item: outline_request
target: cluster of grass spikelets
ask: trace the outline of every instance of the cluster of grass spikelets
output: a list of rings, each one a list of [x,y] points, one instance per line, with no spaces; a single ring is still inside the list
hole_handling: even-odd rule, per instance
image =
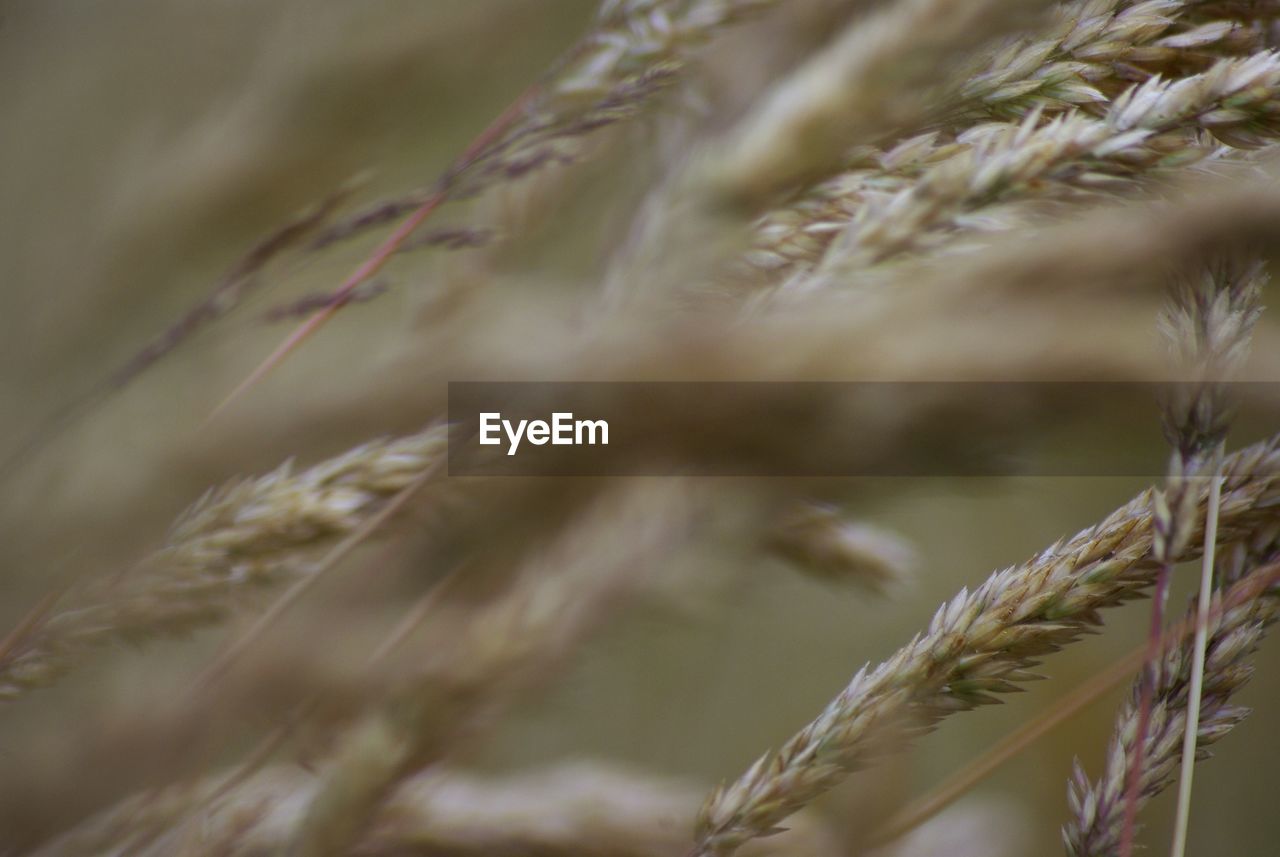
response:
[[[166,704],[135,712],[127,726],[62,736],[76,760],[40,775],[40,799],[76,791],[85,766],[106,772],[88,798],[31,819],[0,847],[44,855],[283,854],[314,856],[420,854],[791,855],[934,854],[937,840],[995,855],[1007,845],[977,806],[963,804],[914,830],[849,830],[815,804],[855,772],[887,763],[921,737],[1024,686],[1123,603],[1155,593],[1147,654],[1117,715],[1101,772],[1063,771],[1066,851],[1073,857],[1128,855],[1142,837],[1141,810],[1189,769],[1246,718],[1237,699],[1280,598],[1280,431],[1228,448],[1231,377],[1269,378],[1277,367],[1262,304],[1280,225],[1280,53],[1271,46],[1280,10],[1265,2],[946,0],[604,0],[580,37],[426,183],[392,197],[351,204],[352,189],[314,188],[320,203],[253,245],[200,303],[139,351],[3,469],[11,484],[30,453],[93,427],[97,409],[199,337],[212,338],[275,277],[306,272],[310,296],[274,308],[273,319],[305,318],[233,388],[210,390],[202,433],[238,446],[256,438],[235,416],[364,301],[387,301],[378,275],[412,250],[437,255],[406,344],[390,358],[372,344],[346,356],[376,366],[385,386],[306,405],[278,426],[330,421],[361,437],[346,450],[227,480],[173,515],[168,533],[119,568],[87,567],[34,602],[0,643],[0,716],[89,681],[109,651],[127,643],[151,656],[196,633],[215,650],[166,685]],[[450,478],[445,381],[525,380],[1181,381],[1162,412],[1170,449],[1168,475],[1096,523],[958,593],[880,664],[848,664],[852,678],[810,722],[702,798],[696,786],[594,764],[482,778],[464,764],[526,698],[564,673],[603,627],[633,606],[726,597],[723,567],[779,560],[825,581],[898,594],[905,579],[938,577],[902,537],[827,502],[804,480]],[[991,415],[957,382],[927,405],[815,405],[802,421],[728,406],[705,431],[742,464],[820,462],[824,439],[856,419],[866,465],[908,461],[919,449],[901,440],[948,413],[948,435],[980,451]],[[513,259],[531,266],[558,210],[614,172],[604,241],[580,241],[577,281],[544,290],[502,278]],[[1206,578],[1185,619],[1164,620],[1177,564],[1206,555]],[[695,471],[708,448],[700,438],[654,432],[665,460]],[[349,251],[359,258],[347,280],[326,281],[310,260]],[[1033,407],[1014,423],[1028,442],[1065,428]],[[620,407],[639,424],[674,425],[639,398]],[[328,607],[297,618],[316,591],[330,592]],[[146,769],[126,776],[123,761],[147,757]],[[698,562],[714,549],[732,562]]]

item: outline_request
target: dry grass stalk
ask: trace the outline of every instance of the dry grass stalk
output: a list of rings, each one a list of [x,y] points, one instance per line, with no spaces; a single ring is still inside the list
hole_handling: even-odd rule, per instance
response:
[[[552,672],[622,597],[644,583],[643,571],[683,528],[688,519],[670,493],[641,485],[600,505],[571,527],[545,555],[529,563],[497,599],[467,615],[459,627],[433,627],[432,659],[419,679],[402,688],[344,736],[309,805],[295,839],[299,857],[343,855],[373,821],[386,798],[404,778],[437,762],[455,749],[460,739],[507,707],[515,696]],[[619,521],[644,520],[644,527],[620,530]]]
[[[965,591],[938,611],[929,629],[874,670],[865,666],[825,711],[778,750],[767,753],[736,781],[718,788],[708,799],[699,820],[696,854],[727,856],[745,842],[773,831],[781,821],[886,749],[885,743],[928,731],[948,715],[990,703],[1034,676],[1028,670],[1042,657],[1073,641],[1101,620],[1098,610],[1138,596],[1156,577],[1150,553],[1155,533],[1147,493],[1110,515],[1104,522],[1052,547],[1024,565],[996,573],[972,593]],[[1221,524],[1224,542],[1235,542],[1274,525],[1275,517],[1265,508],[1280,495],[1280,437],[1237,453],[1226,460]]]
[[[1230,403],[1225,400],[1221,382],[1239,371],[1249,354],[1250,338],[1261,314],[1261,291],[1269,279],[1265,266],[1259,261],[1243,262],[1229,259],[1210,264],[1203,270],[1178,280],[1161,323],[1177,364],[1188,376],[1189,383],[1175,387],[1166,405],[1165,425],[1173,450],[1171,476],[1202,474],[1206,458],[1223,439],[1230,421]],[[1169,533],[1169,539],[1177,543],[1177,535]],[[1168,503],[1172,510],[1178,503]]]
[[[1111,0],[1084,0],[1054,7],[1054,22],[1047,32],[1013,39],[997,50],[972,73],[961,78],[965,82],[937,99],[950,114],[939,120],[939,128],[897,143],[885,152],[863,147],[849,154],[844,171],[812,188],[801,199],[760,219],[748,263],[763,272],[794,271],[818,261],[830,240],[870,200],[917,178],[923,169],[953,155],[960,145],[951,141],[954,128],[963,129],[984,118],[1021,119],[1033,111],[1070,110],[1073,106],[1104,105],[1109,98],[1097,87],[1119,90],[1127,81],[1116,77],[1118,68],[1139,61],[1148,67],[1191,50],[1201,50],[1230,37],[1238,28],[1232,21],[1216,21],[1164,37],[1190,5],[1182,0],[1154,0],[1133,4]]]
[[[900,0],[851,23],[836,39],[773,89],[735,132],[725,151],[718,152],[709,180],[721,199],[753,210],[776,195],[827,174],[839,164],[851,145],[868,142],[918,120],[926,108],[916,95],[925,85],[935,83],[959,54],[1001,31],[1027,20],[1029,6],[996,0],[962,4],[933,0]]]
[[[939,78],[964,50],[1027,19],[1029,5],[1001,0],[956,4],[940,0],[898,0],[849,23],[830,43],[781,80],[719,139],[704,145],[649,198],[638,215],[629,244],[607,273],[605,290],[610,302],[701,291],[717,270],[747,249],[749,219],[784,194],[796,191],[838,169],[851,145],[883,136],[917,120],[926,107],[919,93]]]
[[[777,5],[777,0],[602,0],[590,30],[550,67],[502,130],[455,163],[433,187],[399,199],[381,201],[327,229],[315,244],[315,250],[408,215],[434,199],[445,188],[452,199],[470,196],[505,178],[518,178],[545,166],[572,161],[576,156],[580,137],[635,114],[645,101],[676,79],[696,51],[728,27]]]
[[[208,495],[185,512],[168,534],[165,546],[138,567],[115,578],[99,579],[64,595],[59,608],[27,630],[0,657],[0,697],[15,698],[29,690],[50,684],[96,649],[118,642],[138,643],[164,636],[178,635],[222,621],[253,592],[308,576],[318,555],[378,512],[382,506],[442,458],[448,430],[438,425],[400,439],[369,442],[335,458],[297,473],[290,463],[264,477],[234,482]]]
[[[575,763],[498,778],[477,776],[460,770],[438,770],[410,777],[389,796],[383,817],[362,838],[354,853],[378,857],[428,849],[455,855],[483,855],[497,852],[610,857],[680,857],[700,791],[687,782],[648,776],[598,763]],[[270,767],[208,809],[203,820],[204,840],[237,854],[285,853],[302,818],[300,810],[319,784],[315,775],[300,768]],[[138,857],[191,852],[173,849],[189,845],[153,836],[170,822],[187,795],[198,795],[217,787],[216,779],[187,788],[133,798],[105,812],[35,853],[32,857],[74,857],[124,849]],[[839,846],[815,819],[801,816],[786,844],[755,849],[756,857],[782,853],[803,857],[835,857]]]
[[[1020,754],[1056,728],[1069,721],[1111,689],[1115,688],[1138,672],[1146,661],[1146,646],[1139,646],[1113,662],[1107,670],[1097,674],[1044,710],[1042,714],[1010,733],[931,792],[898,812],[872,833],[872,843],[891,842],[923,823],[964,795],[1010,760]],[[1280,564],[1272,563],[1248,573],[1211,605],[1209,615],[1215,619],[1252,601],[1280,583]],[[1195,616],[1174,625],[1162,634],[1160,647],[1161,657],[1177,648],[1186,646],[1197,630],[1199,619]]]
[[[1041,182],[1097,183],[1114,171],[1127,176],[1187,157],[1186,132],[1202,128],[1235,146],[1255,146],[1277,135],[1275,98],[1280,88],[1280,56],[1268,51],[1245,58],[1222,60],[1203,74],[1169,81],[1154,78],[1114,99],[1102,120],[1068,112],[1039,128],[1038,112],[1016,125],[977,126],[959,139],[968,147],[926,171],[919,179],[896,193],[868,198],[829,249],[807,289],[838,282],[842,273],[875,264],[897,254],[927,246],[930,235],[955,226],[965,212],[1017,195],[1039,192]]]
[[[1179,295],[1169,328],[1175,347],[1181,347],[1184,361],[1199,369],[1200,379],[1188,402],[1178,402],[1168,417],[1177,439],[1175,458],[1183,473],[1213,471],[1214,492],[1210,498],[1210,525],[1216,510],[1217,490],[1221,485],[1215,474],[1229,416],[1222,391],[1214,384],[1214,378],[1234,374],[1244,362],[1260,309],[1259,296],[1267,277],[1260,262],[1247,266],[1226,264],[1202,278],[1199,290],[1190,285]],[[1204,672],[1206,663],[1208,610],[1213,587],[1212,528],[1206,533],[1190,690],[1173,850],[1174,857],[1183,857],[1188,826]],[[1197,458],[1213,457],[1211,465],[1197,463]]]
[[[1217,45],[1234,46],[1233,33],[1241,28],[1234,20],[1193,21],[1183,26],[1183,18],[1194,18],[1197,8],[1206,5],[1200,0],[1080,0],[1055,6],[1053,23],[1045,31],[1011,41],[994,53],[975,73],[967,78],[952,101],[951,122],[987,116],[1020,117],[1034,107],[1061,108],[1105,102],[1138,73],[1163,70],[1159,66],[1187,61],[1188,56]]]
[[[110,396],[128,386],[196,334],[233,311],[251,294],[263,285],[262,274],[270,263],[305,240],[329,220],[351,192],[352,187],[344,187],[268,234],[238,259],[222,277],[211,292],[175,323],[141,349],[86,398],[72,404],[51,419],[39,434],[0,461],[0,479],[4,479],[38,450],[43,449],[88,416]]]
[[[1231,698],[1253,673],[1247,661],[1276,615],[1280,593],[1273,579],[1259,591],[1256,585],[1247,599],[1232,598],[1238,606],[1211,614],[1208,654],[1197,736],[1201,746],[1222,738],[1248,714],[1247,710],[1231,704]],[[1101,778],[1094,784],[1078,764],[1069,788],[1072,818],[1063,832],[1070,857],[1109,857],[1120,853],[1125,807],[1124,797],[1138,739],[1138,721],[1142,683],[1136,683],[1127,704],[1120,710]],[[1140,804],[1145,804],[1173,781],[1181,756],[1194,649],[1188,641],[1163,655],[1155,690],[1150,730],[1141,746]],[[1233,586],[1256,584],[1247,574],[1276,558],[1276,527],[1260,529],[1248,542],[1238,542],[1223,552],[1218,567],[1220,593],[1231,592]],[[1198,620],[1197,605],[1192,606],[1185,621],[1190,625]],[[1197,750],[1197,759],[1208,759],[1208,751]],[[1230,596],[1219,594],[1214,602]]]
[[[528,87],[471,142],[427,191],[414,194],[415,200],[384,201],[335,228],[344,235],[410,213],[332,293],[329,303],[301,324],[231,391],[213,411],[215,417],[268,374],[339,311],[365,282],[377,274],[439,207],[447,202],[472,196],[501,181],[517,179],[548,165],[573,161],[578,138],[633,115],[647,99],[673,80],[692,50],[727,25],[777,1],[762,0],[604,0],[593,30],[553,66],[545,79]]]
[[[1166,602],[1176,557],[1185,551],[1188,530],[1194,526],[1199,489],[1192,491],[1191,480],[1214,475],[1230,419],[1221,388],[1214,382],[1237,371],[1247,354],[1250,334],[1260,313],[1259,296],[1266,277],[1262,264],[1241,265],[1224,262],[1177,284],[1164,320],[1165,333],[1179,365],[1197,379],[1191,384],[1177,386],[1165,407],[1165,430],[1173,447],[1167,488],[1152,495],[1157,536],[1153,546],[1153,557],[1162,565],[1153,596],[1148,665],[1142,680],[1121,837],[1120,852],[1127,857],[1131,850],[1144,759],[1138,748],[1145,746],[1155,688],[1160,683],[1158,648]],[[1213,544],[1207,544],[1201,600],[1207,610],[1211,580]],[[1195,736],[1195,714],[1186,726],[1190,735]],[[1197,685],[1203,661],[1193,665]],[[1203,633],[1197,634],[1198,646],[1204,641]],[[1210,490],[1216,495],[1216,476]]]
[[[1192,792],[1199,731],[1199,726],[1208,644],[1209,622],[1214,582],[1214,566],[1216,561],[1217,529],[1222,479],[1215,474],[1211,480],[1207,507],[1199,598],[1193,647],[1191,677],[1187,702],[1188,716],[1184,730],[1181,761],[1181,770],[1174,830],[1174,842],[1171,852],[1172,857],[1184,857],[1189,826]],[[1132,811],[1136,812],[1136,799]]]
[[[873,844],[893,842],[923,824],[969,792],[1004,765],[1057,727],[1069,721],[1108,690],[1118,686],[1140,668],[1145,651],[1137,648],[1115,663],[1105,672],[1096,675],[1064,697],[1057,700],[1041,714],[1007,735],[958,772],[952,775],[940,786],[896,813],[872,832],[870,839]]]
[[[1084,119],[1102,111],[1104,120],[1114,108],[1093,86],[1099,82],[1088,64],[1070,61],[1036,70],[1028,61],[1042,55],[1045,45],[1023,46],[1026,55],[1007,49],[992,60],[1004,70],[970,79],[975,99],[987,94],[999,100],[1002,107],[992,113],[1008,123],[978,124],[979,116],[951,123],[900,141],[887,151],[866,147],[854,151],[844,171],[814,187],[799,200],[762,218],[756,225],[747,267],[766,279],[799,275],[819,261],[831,243],[858,217],[914,187],[932,168],[968,156],[992,179],[1011,166],[1000,167],[1001,149],[1011,144],[1027,116],[1063,114]],[[1168,130],[1095,158],[1080,149],[1081,164],[1035,189],[1035,196],[1076,200],[1134,189],[1134,179],[1155,171],[1166,174],[1220,153],[1221,142],[1186,128],[1179,132]],[[970,229],[1010,228],[1024,221],[1010,221],[996,202],[1029,191],[1034,183],[1014,175],[1018,170],[1036,171],[1039,165],[1031,150],[1042,145],[1041,158],[1054,146],[1070,146],[1071,128],[1059,128],[1056,140],[1027,141],[1018,166],[1003,181],[996,179],[1001,196],[985,198],[978,210],[960,216],[954,225]],[[1163,19],[1156,2],[1127,9],[1121,29],[1129,38],[1148,31]],[[1203,48],[1209,41],[1236,32],[1223,22],[1168,39]],[[1236,146],[1256,146],[1274,137],[1274,130],[1258,128],[1246,135],[1222,134],[1222,139]],[[1119,47],[1104,28],[1096,31],[1081,21],[1081,27],[1104,41],[1095,47],[1103,54]],[[923,250],[945,238],[925,231]],[[1258,45],[1249,43],[1240,54],[1257,53]],[[963,173],[967,168],[955,163],[949,168]],[[1152,85],[1158,76],[1140,75]],[[1114,66],[1106,62],[1105,73],[1114,73]],[[1126,80],[1114,80],[1117,90]]]
[[[977,237],[951,254],[915,258],[908,256],[851,276],[850,285],[872,293],[891,288],[922,303],[931,292],[944,298],[966,294],[970,299],[999,297],[1002,301],[1065,292],[1082,297],[1095,291],[1115,297],[1121,294],[1164,294],[1172,272],[1204,265],[1225,253],[1237,252],[1241,246],[1268,246],[1277,204],[1274,165],[1267,159],[1259,163],[1232,164],[1223,177],[1198,175],[1172,182],[1163,194],[1174,201],[1121,201],[1080,212],[1081,217]],[[1143,378],[1166,380],[1183,379],[1184,374],[1171,372],[1168,359],[1160,360],[1163,371],[1154,367]],[[905,297],[886,304],[904,303],[903,314],[924,311]],[[824,294],[810,297],[815,304],[824,301]],[[870,296],[860,295],[860,304],[871,303]]]
[[[1202,158],[1244,163],[1232,150],[1276,146],[1280,58],[1264,46],[1268,13],[1237,2],[1078,0],[1058,6],[1051,20],[989,50],[988,40],[1030,20],[1025,2],[898,0],[855,22],[747,109],[726,135],[697,142],[644,207],[605,280],[626,299],[657,294],[662,312],[600,313],[584,336],[579,305],[547,325],[509,294],[499,308],[456,290],[448,319],[432,319],[431,361],[416,360],[399,373],[431,415],[441,408],[422,388],[442,377],[650,377],[975,379],[1148,378],[1165,368],[1134,335],[1151,315],[1148,296],[1167,268],[1275,235],[1280,199],[1265,167],[1266,188],[1197,198],[1180,182]],[[300,676],[269,703],[327,683],[344,697],[336,743],[318,773],[260,769],[256,755],[229,776],[162,789],[124,803],[50,846],[53,852],[395,854],[415,850],[661,855],[678,850],[646,784],[585,775],[493,786],[439,770],[440,763],[562,663],[690,523],[682,495],[621,492],[571,522],[548,549],[526,557],[533,540],[581,509],[582,494],[561,484],[487,484],[493,492],[433,550],[494,573],[488,600],[419,603],[375,658],[418,634],[419,669],[389,691],[390,667],[362,682],[342,673]],[[726,857],[742,846],[807,850],[794,839],[755,843],[846,775],[959,712],[992,702],[1031,679],[1034,664],[1101,622],[1101,609],[1137,596],[1208,533],[1203,475],[1217,465],[1225,418],[1214,379],[1240,360],[1257,312],[1258,269],[1244,267],[1181,292],[1169,325],[1206,372],[1167,415],[1175,450],[1166,492],[1143,494],[1100,523],[944,604],[927,630],[877,668],[865,667],[815,721],[707,800],[697,821],[697,855]],[[296,475],[287,469],[213,493],[175,526],[165,547],[138,568],[44,604],[0,646],[0,698],[43,685],[108,643],[172,634],[222,621],[253,588],[291,581],[299,593],[439,464],[443,427],[372,443]],[[588,34],[532,85],[426,190],[381,203],[323,232],[317,246],[408,217],[250,380],[258,378],[348,301],[376,270],[416,242],[472,243],[516,228],[413,237],[437,208],[583,156],[586,135],[633,115],[673,80],[708,39],[777,0],[604,0]],[[1149,739],[1140,702],[1125,709],[1102,782],[1094,789],[1078,773],[1073,795],[1081,853],[1109,853],[1126,776],[1153,794],[1172,771],[1178,723],[1194,738],[1216,738],[1240,719],[1228,698],[1248,675],[1244,659],[1273,616],[1276,588],[1243,575],[1275,557],[1280,501],[1280,436],[1226,459],[1221,511],[1227,582],[1212,626],[1203,706],[1194,703],[1198,667],[1183,647],[1165,657]],[[771,549],[821,572],[877,582],[902,576],[903,544],[814,508],[773,535]],[[817,408],[803,429],[776,415],[742,429],[744,412],[725,413],[718,446],[787,463],[823,461],[822,434],[852,414]],[[672,287],[703,295],[740,258],[759,269],[759,282],[807,298],[796,307],[760,300],[747,309],[668,324]],[[978,230],[1025,225],[1035,213],[1153,188],[1162,176],[1177,203],[1092,213],[1082,227],[1018,232],[967,258]],[[910,459],[898,437],[928,410],[877,414],[865,460]],[[319,228],[327,211],[265,248],[213,303],[233,305],[265,260]],[[657,424],[676,459],[695,463],[710,451],[637,400],[627,414]],[[752,215],[826,177],[814,192],[756,224],[757,247],[743,255]],[[596,828],[573,810],[591,803]],[[289,593],[255,627],[270,625]],[[295,704],[295,723],[314,711]]]
[[[592,29],[549,70],[520,111],[521,117],[450,171],[442,181],[451,198],[470,196],[499,180],[520,177],[547,164],[563,163],[574,158],[576,139],[617,121],[632,116],[645,101],[676,79],[695,51],[727,27],[777,4],[777,0],[602,0]]]
[[[602,0],[590,31],[552,65],[520,110],[521,117],[467,160],[456,165],[430,190],[419,191],[402,199],[381,201],[327,229],[316,243],[315,250],[412,213],[435,198],[444,184],[453,198],[472,196],[503,178],[520,178],[541,167],[572,162],[580,152],[579,138],[635,114],[645,102],[676,79],[696,51],[728,27],[777,5],[777,0]]]

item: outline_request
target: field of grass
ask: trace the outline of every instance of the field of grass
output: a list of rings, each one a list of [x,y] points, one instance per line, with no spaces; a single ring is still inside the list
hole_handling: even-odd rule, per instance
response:
[[[1280,599],[1280,427],[1273,424],[1280,359],[1269,272],[1280,248],[1280,8],[1271,0],[431,0],[0,0],[0,463],[0,855],[462,855],[642,857],[1026,855],[1270,855],[1280,846],[1271,788],[1280,783],[1280,654],[1266,635]],[[619,383],[614,412],[651,428],[644,476],[468,476],[450,472],[448,446],[464,443],[447,388],[456,381],[883,382],[883,398],[772,409],[730,395],[697,426]],[[1180,383],[1130,421],[1065,402],[1059,383]],[[1113,461],[1168,461],[1168,466],[1070,470],[1045,451],[1093,452]],[[1200,763],[1187,783],[1183,741],[1196,696]],[[710,437],[743,475],[705,475]],[[1009,382],[1032,392],[993,414],[987,392]],[[899,394],[918,381],[937,385],[930,402]]]

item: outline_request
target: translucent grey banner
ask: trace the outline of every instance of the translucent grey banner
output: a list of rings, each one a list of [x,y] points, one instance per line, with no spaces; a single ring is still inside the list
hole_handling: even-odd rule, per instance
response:
[[[564,382],[470,382],[449,384],[450,475],[591,476],[690,475],[784,477],[1064,475],[1161,477],[1168,469],[1169,450],[1161,418],[1168,405],[1184,408],[1203,401],[1204,388],[1195,385],[1112,382],[989,383],[985,382]],[[1246,382],[1219,386],[1234,415],[1231,440],[1245,444],[1280,431],[1280,383]]]

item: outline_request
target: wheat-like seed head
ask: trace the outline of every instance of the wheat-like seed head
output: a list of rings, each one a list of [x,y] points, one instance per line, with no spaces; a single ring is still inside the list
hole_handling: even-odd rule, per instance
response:
[[[1204,684],[1197,735],[1199,747],[1218,741],[1243,720],[1249,710],[1230,704],[1231,697],[1247,682],[1254,670],[1248,660],[1280,609],[1280,587],[1272,585],[1225,612],[1215,609],[1209,631]],[[1141,682],[1137,682],[1117,717],[1102,775],[1096,783],[1089,780],[1082,766],[1077,763],[1069,787],[1069,804],[1072,818],[1063,831],[1069,857],[1113,857],[1118,853],[1124,810],[1124,796],[1137,738]],[[1193,654],[1190,637],[1164,655],[1158,665],[1150,725],[1143,747],[1138,798],[1141,806],[1165,789],[1173,780],[1181,758]],[[1215,608],[1249,572],[1276,560],[1277,528],[1262,528],[1249,542],[1239,542],[1226,551],[1217,568],[1220,596],[1215,599]],[[1194,602],[1187,612],[1187,624],[1194,623],[1197,612]],[[1197,750],[1197,759],[1208,759],[1208,750]]]
[[[1139,46],[1169,43],[1168,49],[1202,48],[1232,31],[1223,21],[1157,41],[1187,4],[1172,0],[1154,0],[1125,8],[1110,0],[1091,0],[1061,9],[1060,31],[1036,41],[1017,40],[995,53],[985,70],[967,78],[957,97],[942,103],[972,105],[967,111],[982,109],[966,122],[953,117],[949,123],[970,131],[956,135],[935,130],[909,138],[883,153],[868,149],[851,152],[844,172],[817,185],[796,202],[761,219],[756,227],[754,246],[746,261],[775,279],[784,273],[795,276],[819,260],[833,238],[857,217],[873,223],[885,215],[887,201],[911,188],[927,167],[957,156],[986,139],[989,151],[971,154],[993,178],[1011,169],[998,163],[1001,137],[1016,138],[1021,119],[1059,109],[1089,117],[1093,112],[1072,109],[1076,105],[1105,104],[1106,98],[1094,87],[1101,75],[1114,74],[1114,65]],[[1156,164],[1185,165],[1204,153],[1185,135],[1160,141],[1147,140],[1147,163],[1132,163],[1134,151],[1109,151],[1107,162],[1088,164],[1069,180],[1089,188],[1107,175],[1132,175]],[[1105,134],[1100,128],[1088,132],[1085,125],[1071,124],[1038,141],[1023,140],[1028,150],[1017,155],[1022,171],[1074,151],[1084,155],[1090,144],[1078,135]],[[1008,117],[1009,125],[974,123],[986,117]],[[1007,185],[1019,186],[1017,175],[1007,175]],[[908,235],[911,227],[904,221],[897,234]],[[1056,152],[1033,152],[1039,146],[1056,147]],[[957,174],[975,169],[955,165]],[[914,238],[927,240],[927,232]]]
[[[235,481],[205,496],[178,518],[163,547],[138,568],[125,572],[117,579],[96,580],[66,594],[53,614],[39,622],[0,656],[0,698],[14,698],[31,689],[50,684],[93,651],[115,642],[144,642],[160,636],[185,633],[221,621],[252,592],[306,575],[320,552],[370,519],[395,495],[443,460],[448,428],[440,424],[404,438],[369,442],[300,472],[289,462],[264,477]]]
[[[1039,127],[1037,112],[1016,125],[978,126],[960,138],[970,146],[928,169],[919,179],[896,193],[865,200],[813,275],[819,285],[839,282],[842,274],[875,264],[892,256],[921,247],[929,236],[952,225],[966,211],[1017,195],[1040,192],[1039,184],[1046,181],[1089,182],[1110,170],[1129,174],[1167,162],[1170,151],[1177,151],[1186,132],[1204,129],[1237,145],[1256,144],[1262,134],[1275,135],[1276,94],[1280,89],[1280,56],[1267,50],[1246,58],[1222,60],[1203,74],[1169,81],[1154,78],[1119,95],[1101,120],[1069,112]]]
[[[1155,493],[1156,538],[1152,553],[1164,563],[1183,552],[1195,512],[1194,495],[1187,482],[1191,477],[1207,475],[1230,424],[1230,409],[1220,382],[1239,369],[1248,354],[1250,335],[1261,312],[1260,296],[1268,275],[1262,262],[1243,263],[1225,260],[1177,281],[1161,322],[1175,361],[1188,378],[1187,383],[1174,385],[1164,404],[1164,426],[1173,450],[1170,461],[1168,487]]]
[[[763,755],[742,777],[713,791],[703,809],[697,831],[697,854],[724,857],[751,839],[769,834],[787,817],[895,743],[929,730],[948,715],[986,704],[1035,676],[1029,670],[1044,656],[1068,644],[1102,620],[1098,611],[1137,596],[1152,580],[1158,567],[1150,557],[1153,535],[1149,493],[1144,493],[1096,526],[1054,546],[1023,565],[998,572],[972,592],[964,591],[939,609],[928,629],[876,668],[864,667],[825,710],[779,749]],[[1274,525],[1264,509],[1280,498],[1280,437],[1235,454],[1226,463],[1221,522],[1224,543],[1248,538],[1259,528]]]

